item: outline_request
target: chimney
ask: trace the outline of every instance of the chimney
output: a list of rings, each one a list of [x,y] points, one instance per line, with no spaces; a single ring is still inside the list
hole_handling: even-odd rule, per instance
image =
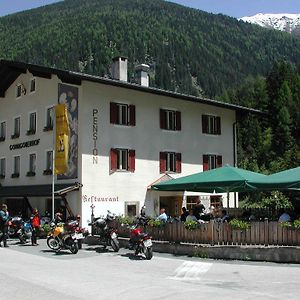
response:
[[[124,81],[128,82],[127,81],[127,65],[128,59],[125,57],[118,56],[118,57],[113,58],[112,69],[112,75],[113,79]]]
[[[150,69],[149,65],[143,64],[139,64],[141,65],[136,66],[135,70],[136,74],[137,83],[141,85],[142,86],[149,87],[149,78],[148,73]]]

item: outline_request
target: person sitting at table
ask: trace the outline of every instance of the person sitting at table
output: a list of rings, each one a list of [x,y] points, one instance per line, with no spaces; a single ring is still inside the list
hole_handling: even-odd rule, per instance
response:
[[[198,221],[195,215],[194,216],[194,211],[192,208],[189,212],[189,214],[186,218],[186,221]]]

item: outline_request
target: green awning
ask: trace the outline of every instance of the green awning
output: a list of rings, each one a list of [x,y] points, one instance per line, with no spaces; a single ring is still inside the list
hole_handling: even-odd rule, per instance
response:
[[[1,186],[0,189],[0,197],[40,197],[45,196],[45,197],[53,195],[52,194],[52,187],[51,183],[46,185],[37,185],[15,186]],[[77,190],[82,186],[80,183],[69,183],[67,184],[55,184],[54,188],[55,194],[56,195],[63,195],[67,193],[72,191]]]
[[[259,182],[255,183],[255,185],[258,189],[265,190],[279,190],[296,189],[300,189],[300,166],[295,168],[290,169],[276,173],[275,173],[264,178]]]
[[[261,181],[268,176],[261,174],[238,168],[225,165],[225,166],[207,171],[202,172],[183,177],[176,179],[167,181],[153,185],[152,189],[156,190],[165,191],[184,191],[207,192],[211,193],[214,192],[218,193],[241,192],[256,190],[256,188],[253,184]]]

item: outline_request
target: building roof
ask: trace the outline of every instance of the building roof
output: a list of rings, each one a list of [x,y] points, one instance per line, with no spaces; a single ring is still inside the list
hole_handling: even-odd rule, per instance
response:
[[[5,97],[5,92],[18,77],[19,75],[28,71],[35,76],[50,79],[52,75],[55,75],[63,82],[71,84],[80,85],[83,80],[93,82],[125,88],[153,94],[166,96],[182,100],[199,103],[220,107],[240,112],[260,114],[265,114],[259,110],[238,105],[221,102],[216,100],[188,95],[156,88],[143,86],[136,84],[102,77],[93,75],[47,67],[20,62],[4,60],[0,60],[0,97]]]

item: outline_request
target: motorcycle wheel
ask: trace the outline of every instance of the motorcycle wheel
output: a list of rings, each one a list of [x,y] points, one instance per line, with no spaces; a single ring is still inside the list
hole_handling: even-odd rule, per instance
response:
[[[60,245],[58,240],[51,236],[47,238],[47,244],[49,248],[56,251],[60,250]]]
[[[25,244],[26,242],[26,237],[25,237],[21,235],[20,234],[19,239],[21,244]]]
[[[111,245],[114,251],[114,252],[118,252],[120,248],[119,246],[119,242],[117,238],[115,238],[111,240]]]
[[[76,254],[77,253],[79,249],[78,248],[78,244],[75,242],[73,242],[70,247],[71,248],[69,248],[72,254]]]
[[[145,249],[145,256],[147,260],[151,260],[153,256],[153,251],[152,247],[149,247]]]

